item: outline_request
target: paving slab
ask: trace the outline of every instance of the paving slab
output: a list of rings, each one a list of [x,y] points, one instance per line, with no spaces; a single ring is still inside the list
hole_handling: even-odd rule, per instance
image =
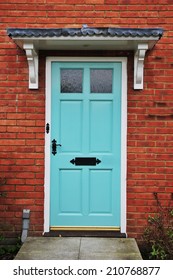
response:
[[[28,237],[25,243],[23,244],[15,258],[15,260],[141,260],[142,258],[135,239],[131,238],[107,238],[67,237]]]
[[[89,259],[98,260],[96,259],[105,260],[119,260],[117,259],[123,260],[128,259],[126,260],[135,259],[142,259],[137,245],[135,240],[134,239],[126,238],[128,239],[120,238],[117,239],[113,238],[95,238],[97,239],[91,238],[86,238],[81,240],[80,257],[80,259],[85,259],[85,260]]]

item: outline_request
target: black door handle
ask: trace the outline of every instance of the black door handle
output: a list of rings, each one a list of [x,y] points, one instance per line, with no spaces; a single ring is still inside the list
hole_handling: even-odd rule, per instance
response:
[[[57,142],[54,138],[52,141],[52,154],[55,155],[56,155],[57,152],[56,147],[59,146],[63,146],[61,144],[57,144]]]

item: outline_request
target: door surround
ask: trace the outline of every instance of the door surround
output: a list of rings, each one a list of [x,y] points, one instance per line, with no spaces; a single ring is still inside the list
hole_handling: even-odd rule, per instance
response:
[[[45,94],[46,94],[45,100],[46,102],[45,106],[46,106],[45,111],[46,115],[45,120],[45,128],[47,123],[49,123],[50,127],[49,133],[45,132],[45,166],[44,189],[44,233],[49,232],[50,230],[50,168],[51,138],[50,140],[51,132],[50,134],[51,128],[51,63],[60,61],[61,62],[122,62],[122,83],[121,114],[121,197],[120,201],[121,205],[120,224],[120,229],[121,233],[126,233],[126,181],[127,159],[127,99],[127,57],[46,57],[46,90]]]

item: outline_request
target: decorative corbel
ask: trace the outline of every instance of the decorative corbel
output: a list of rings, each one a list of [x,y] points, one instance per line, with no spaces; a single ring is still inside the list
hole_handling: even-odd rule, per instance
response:
[[[137,49],[134,56],[134,89],[143,89],[143,84],[144,66],[144,61],[146,52],[148,49],[148,44],[146,43],[142,44],[138,44]]]
[[[27,58],[29,70],[29,89],[38,89],[38,54],[34,47],[34,44],[32,43],[24,43],[23,47],[25,50]]]

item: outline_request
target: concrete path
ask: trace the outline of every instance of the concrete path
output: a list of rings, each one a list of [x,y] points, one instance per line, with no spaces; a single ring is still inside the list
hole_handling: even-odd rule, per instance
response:
[[[142,258],[137,245],[135,239],[129,238],[97,238],[75,237],[28,237],[26,241],[22,246],[15,258],[15,260],[141,260]]]

